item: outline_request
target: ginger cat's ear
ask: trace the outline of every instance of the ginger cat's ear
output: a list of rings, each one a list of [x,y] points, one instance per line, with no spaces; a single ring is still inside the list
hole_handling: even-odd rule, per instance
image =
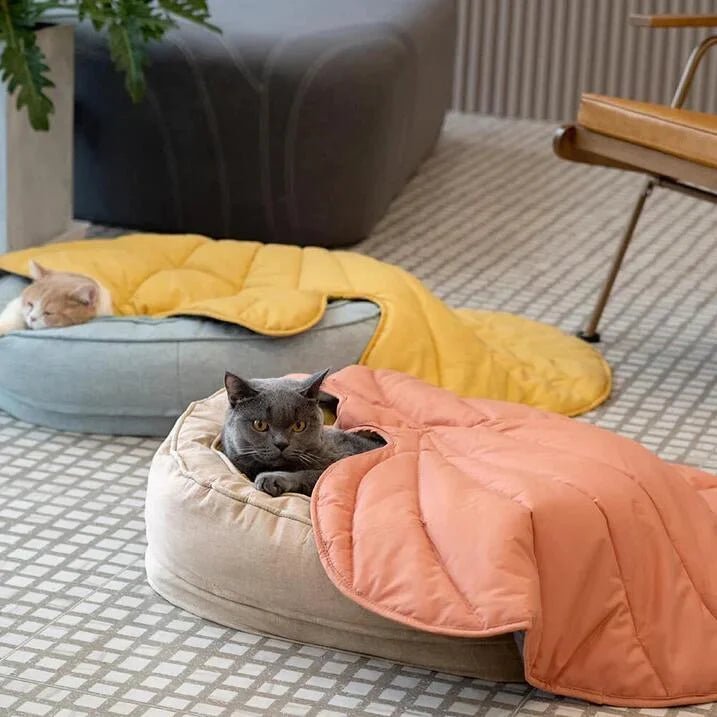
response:
[[[94,306],[98,297],[98,291],[96,286],[92,285],[84,285],[74,290],[71,295],[77,301],[88,306]]]
[[[29,265],[29,271],[30,275],[33,280],[38,280],[47,276],[51,274],[52,272],[44,267],[34,260],[30,260]]]

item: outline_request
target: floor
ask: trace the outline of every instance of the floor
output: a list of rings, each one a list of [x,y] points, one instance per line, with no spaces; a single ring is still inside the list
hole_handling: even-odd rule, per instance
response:
[[[405,716],[616,715],[626,711],[552,698],[522,684],[499,685],[404,667],[382,661],[235,632],[201,620],[165,603],[145,585],[143,499],[147,468],[157,441],[64,434],[29,426],[0,415],[0,715],[109,715],[158,716],[189,715]],[[359,249],[411,269],[450,304],[513,311],[572,330],[577,328],[595,293],[641,179],[605,170],[568,165],[552,158],[548,124],[452,116],[436,152],[393,205],[386,219]],[[651,201],[605,321],[603,349],[615,372],[615,391],[608,404],[583,418],[640,440],[666,458],[717,470],[717,227],[714,206],[657,190]],[[642,710],[644,715],[717,715],[717,704],[674,710]]]

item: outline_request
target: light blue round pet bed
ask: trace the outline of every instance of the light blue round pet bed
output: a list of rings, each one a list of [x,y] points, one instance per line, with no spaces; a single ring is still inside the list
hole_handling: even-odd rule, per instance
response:
[[[326,367],[339,368],[357,362],[376,329],[380,309],[367,301],[341,301],[330,303],[321,322],[307,332],[288,338],[264,337],[240,327],[206,319],[177,317],[164,319],[128,318],[103,318],[75,327],[16,332],[0,337],[0,409],[30,423],[79,432],[150,436],[165,436],[189,403],[214,392],[222,385],[224,370],[251,377],[278,376],[293,372],[312,372]],[[0,308],[16,297],[28,282],[16,276],[2,275],[0,279]]]

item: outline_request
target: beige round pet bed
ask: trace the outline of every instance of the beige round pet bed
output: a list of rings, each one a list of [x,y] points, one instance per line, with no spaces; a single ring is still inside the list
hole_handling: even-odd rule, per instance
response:
[[[375,656],[447,672],[495,680],[523,680],[523,666],[511,635],[485,639],[449,638],[409,629],[365,610],[341,594],[328,579],[320,563],[312,532],[309,498],[293,494],[275,498],[258,491],[220,452],[219,437],[227,402],[223,391],[189,406],[161,446],[151,466],[146,503],[147,539],[146,569],[150,585],[171,603],[222,625]]]

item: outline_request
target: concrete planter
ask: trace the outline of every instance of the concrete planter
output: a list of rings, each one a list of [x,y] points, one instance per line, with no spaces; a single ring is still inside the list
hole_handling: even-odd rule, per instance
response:
[[[42,28],[38,34],[38,42],[46,55],[55,87],[48,91],[56,109],[51,117],[49,132],[37,132],[31,128],[25,110],[18,112],[15,107],[15,99],[0,91],[0,252],[16,250],[56,240],[80,238],[84,232],[84,226],[72,222],[73,202],[72,190],[73,154],[74,55],[74,29],[66,24]]]

